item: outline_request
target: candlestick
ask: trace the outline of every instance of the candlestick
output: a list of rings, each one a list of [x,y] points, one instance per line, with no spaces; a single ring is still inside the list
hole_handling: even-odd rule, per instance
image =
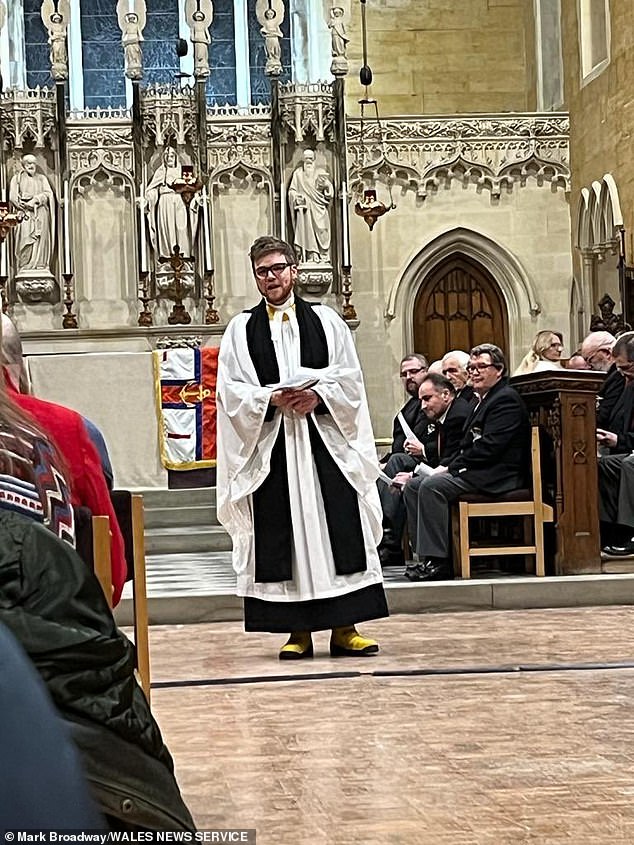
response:
[[[342,266],[346,267],[350,267],[350,249],[349,228],[347,198],[347,183],[343,180],[342,185]]]
[[[210,272],[213,268],[212,250],[211,239],[211,234],[209,217],[210,211],[206,186],[202,188],[203,216],[204,251],[204,272]]]
[[[64,258],[63,273],[66,275],[72,275],[71,256],[71,245],[70,214],[69,185],[68,180],[64,180],[64,187],[63,199],[64,209],[63,213],[64,225]]]

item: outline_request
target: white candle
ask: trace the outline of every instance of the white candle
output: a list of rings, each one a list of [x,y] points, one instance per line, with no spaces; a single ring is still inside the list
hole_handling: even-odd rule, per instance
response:
[[[349,228],[348,214],[347,193],[347,185],[345,181],[342,184],[342,267],[350,267],[350,251]]]
[[[280,236],[282,240],[286,240],[286,188],[283,176],[280,191]]]
[[[70,216],[69,183],[65,179],[64,186],[64,194],[63,198],[64,210],[64,258],[63,273],[69,275],[72,273],[71,260],[71,239]]]
[[[0,277],[8,277],[7,245],[5,241],[1,241],[0,244]]]
[[[207,194],[206,186],[204,186],[202,190],[203,212],[204,253],[204,270],[207,272],[213,269],[212,259],[211,236],[209,216],[210,214],[210,206]]]
[[[139,204],[139,244],[140,266],[140,272],[144,273],[148,272],[146,233],[146,225],[144,207],[144,198],[141,192]]]

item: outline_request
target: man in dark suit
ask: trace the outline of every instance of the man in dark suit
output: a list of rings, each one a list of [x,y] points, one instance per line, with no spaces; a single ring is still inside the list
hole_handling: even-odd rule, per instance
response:
[[[603,427],[597,427],[597,441],[603,453],[598,460],[599,504],[604,552],[609,556],[629,556],[634,554],[634,464],[632,457],[634,446],[634,332],[629,332],[620,336],[615,342],[612,353],[615,370],[623,383],[620,395],[611,407],[609,417],[602,419]]]
[[[418,490],[428,471],[428,467],[436,467],[441,464],[446,465],[457,455],[462,439],[465,422],[470,416],[476,402],[475,397],[466,398],[458,396],[454,384],[448,379],[438,373],[428,373],[420,388],[419,395],[421,406],[429,422],[427,434],[425,439],[426,459],[418,464],[412,471],[400,472],[394,478],[394,485],[390,490],[394,511],[393,522],[400,518],[401,532],[407,517],[409,535],[413,543],[417,535],[418,510],[416,506]],[[405,572],[407,578],[415,569],[409,564]],[[403,496],[399,495],[399,488],[403,489]]]
[[[597,426],[604,429],[609,427],[610,419],[614,408],[618,404],[625,385],[625,381],[614,363],[613,349],[616,339],[612,334],[606,331],[593,331],[588,334],[582,343],[580,351],[589,369],[599,372],[606,372],[606,378],[597,397]]]
[[[482,344],[471,350],[469,369],[475,394],[479,400],[466,424],[458,453],[446,464],[439,465],[433,474],[423,480],[415,494],[404,491],[407,509],[416,513],[416,536],[412,537],[419,560],[416,570],[410,573],[411,580],[440,580],[453,577],[449,559],[450,555],[449,521],[451,503],[467,492],[479,492],[495,496],[525,486],[529,463],[529,423],[527,411],[518,393],[506,383],[507,366],[502,350],[491,344]]]
[[[470,402],[473,401],[474,392],[469,380],[469,374],[467,370],[470,359],[469,353],[459,350],[453,350],[446,353],[441,360],[442,374],[451,381],[455,388],[456,392],[456,397]]]
[[[425,439],[427,435],[428,421],[422,409],[418,395],[420,386],[428,371],[428,363],[425,357],[417,353],[405,355],[400,364],[400,376],[405,390],[411,397],[401,409],[394,419],[392,444],[390,453],[382,459],[384,473],[392,478],[399,472],[412,471],[425,454]],[[394,510],[395,504],[390,487],[382,481],[378,481],[378,487],[383,509],[383,538],[378,550],[382,565],[395,565],[404,563],[401,542],[404,525],[404,516],[399,519],[398,508]],[[410,431],[406,432],[402,420]]]
[[[423,436],[427,425],[427,420],[421,409],[418,395],[420,386],[428,371],[428,363],[425,357],[415,352],[404,357],[400,364],[400,376],[404,389],[410,398],[400,410],[393,422],[393,436],[391,450],[381,461],[386,464],[385,470],[388,475],[392,476],[389,470],[389,462],[392,456],[407,454],[405,447],[408,437],[402,425],[400,417],[404,419],[407,426],[419,439]]]

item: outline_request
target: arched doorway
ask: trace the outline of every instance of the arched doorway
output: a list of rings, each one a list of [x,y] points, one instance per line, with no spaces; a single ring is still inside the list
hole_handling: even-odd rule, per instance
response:
[[[426,355],[430,362],[439,359],[447,351],[453,349],[469,350],[480,343],[488,342],[496,344],[507,354],[509,349],[508,316],[506,306],[496,281],[482,265],[462,253],[453,253],[438,264],[423,281],[416,296],[413,315],[414,329],[414,347],[416,351]]]

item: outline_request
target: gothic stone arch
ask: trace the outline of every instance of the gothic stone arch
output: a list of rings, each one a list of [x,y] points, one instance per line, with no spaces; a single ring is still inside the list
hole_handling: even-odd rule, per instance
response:
[[[413,256],[402,275],[395,281],[389,293],[385,317],[390,320],[400,319],[402,328],[403,348],[412,349],[414,344],[414,315],[418,295],[425,280],[432,277],[435,270],[452,257],[459,258],[478,271],[497,287],[507,322],[507,345],[505,349],[511,368],[519,361],[532,341],[535,332],[534,319],[541,311],[534,286],[518,259],[508,250],[485,235],[462,227],[457,227],[435,237]]]

